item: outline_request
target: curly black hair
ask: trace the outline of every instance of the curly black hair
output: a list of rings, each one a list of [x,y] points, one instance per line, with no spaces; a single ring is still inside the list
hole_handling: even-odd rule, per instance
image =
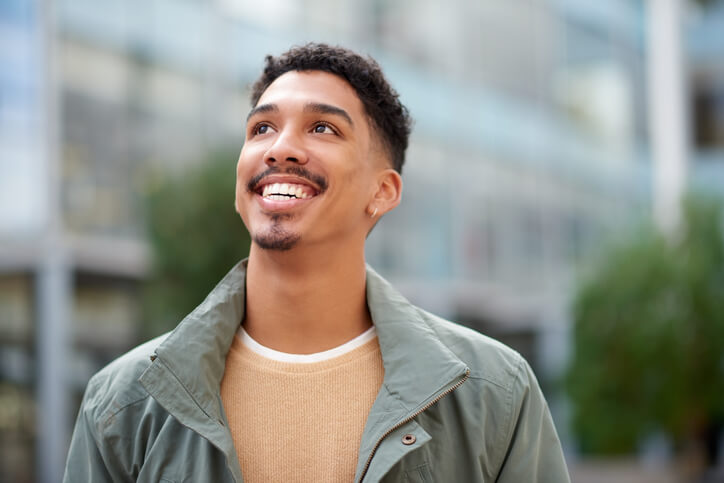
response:
[[[252,86],[251,98],[252,106],[256,106],[261,96],[274,80],[289,71],[324,71],[338,76],[347,81],[356,92],[363,105],[372,127],[385,147],[393,168],[401,174],[412,124],[412,120],[406,107],[400,102],[398,93],[387,82],[378,63],[370,57],[365,58],[346,48],[319,43],[311,43],[294,47],[277,57],[266,55],[264,71]]]

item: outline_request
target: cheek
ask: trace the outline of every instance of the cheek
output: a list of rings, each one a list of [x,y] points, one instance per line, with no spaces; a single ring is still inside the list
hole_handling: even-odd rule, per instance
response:
[[[247,191],[246,185],[249,177],[243,161],[241,156],[237,163],[236,168],[235,200],[235,207],[237,212],[241,214],[243,207],[243,198]]]
[[[246,184],[254,174],[254,163],[251,161],[254,159],[253,152],[245,146],[242,150],[237,161],[235,171],[236,169],[237,193],[241,187],[245,192]]]
[[[374,172],[369,165],[365,164],[368,161],[361,159],[356,159],[354,163],[350,163],[350,166],[342,174],[344,181],[344,183],[357,193],[369,192],[375,180]]]
[[[236,170],[237,178],[243,174],[244,167],[248,164],[249,155],[248,157],[248,150],[246,146],[244,146],[241,151],[237,160],[236,166]]]

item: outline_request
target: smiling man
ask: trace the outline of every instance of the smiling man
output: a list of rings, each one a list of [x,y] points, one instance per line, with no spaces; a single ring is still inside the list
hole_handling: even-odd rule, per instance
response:
[[[65,481],[243,481],[321,481],[568,482],[560,444],[538,384],[527,363],[516,352],[480,334],[434,316],[410,304],[364,262],[364,240],[379,218],[399,204],[402,191],[401,172],[410,129],[409,116],[375,62],[347,50],[322,44],[310,44],[267,59],[265,70],[253,88],[244,144],[236,168],[236,208],[253,238],[250,253],[174,331],[140,346],[109,365],[90,380],[78,418],[65,473]]]

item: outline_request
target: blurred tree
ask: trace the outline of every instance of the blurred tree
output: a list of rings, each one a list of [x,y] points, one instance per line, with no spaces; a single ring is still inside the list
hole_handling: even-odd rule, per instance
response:
[[[634,451],[644,438],[658,431],[665,431],[678,446],[703,439],[724,420],[724,249],[721,206],[716,200],[689,199],[685,205],[685,229],[676,243],[668,243],[651,228],[631,243],[615,248],[598,268],[590,281],[582,286],[574,305],[574,348],[566,382],[574,406],[573,425],[584,452],[625,453]]]
[[[722,3],[722,0],[692,0],[693,2],[694,3],[700,5],[704,7],[714,6],[718,4]]]
[[[235,167],[234,162],[235,156],[227,153],[216,153],[180,176],[166,180],[149,189],[147,198],[148,230],[153,262],[152,271],[144,289],[144,337],[150,337],[171,329],[199,304],[235,263],[248,255],[250,240],[242,221],[234,208]]]

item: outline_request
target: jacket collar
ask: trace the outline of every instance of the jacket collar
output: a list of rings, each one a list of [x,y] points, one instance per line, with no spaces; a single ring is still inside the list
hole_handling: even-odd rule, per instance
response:
[[[225,456],[235,481],[242,481],[241,470],[228,426],[220,395],[220,386],[225,366],[225,359],[244,313],[246,260],[238,264],[223,278],[202,303],[171,332],[157,348],[151,364],[141,376],[138,381],[156,401],[182,424],[192,429],[220,449]]]
[[[361,441],[355,481],[360,481],[365,477],[370,461],[378,446],[393,430],[402,434],[414,434],[419,444],[412,446],[396,444],[388,445],[385,458],[380,459],[368,469],[376,475],[372,479],[379,479],[406,453],[412,451],[431,439],[430,435],[414,421],[413,417],[432,404],[448,390],[465,380],[468,368],[441,340],[423,316],[421,310],[411,304],[385,280],[368,266],[367,273],[367,301],[378,335],[385,371],[383,385],[368,416]]]
[[[247,260],[235,266],[214,289],[203,302],[172,331],[156,350],[156,360],[140,378],[140,382],[159,403],[182,422],[213,442],[222,449],[230,460],[236,461],[233,444],[224,426],[226,419],[220,396],[220,384],[224,372],[226,357],[235,334],[243,318],[245,303],[245,283]],[[365,446],[373,445],[389,426],[413,414],[465,373],[466,365],[444,345],[416,308],[369,266],[367,272],[367,303],[378,335],[385,372],[383,387],[376,401],[367,424],[361,450],[365,454]],[[372,417],[377,414],[385,417]]]
[[[377,331],[385,369],[384,383],[389,393],[397,398],[404,408],[411,411],[425,403],[450,381],[458,378],[466,372],[466,366],[448,347],[443,344],[435,332],[422,317],[419,309],[411,304],[394,288],[371,268],[367,268],[367,302]]]
[[[178,380],[204,413],[216,420],[221,419],[222,412],[219,390],[224,371],[226,356],[233,341],[234,336],[243,318],[245,302],[245,285],[246,259],[236,265],[217,285],[202,303],[181,322],[156,349],[156,359],[153,365],[160,361]]]

